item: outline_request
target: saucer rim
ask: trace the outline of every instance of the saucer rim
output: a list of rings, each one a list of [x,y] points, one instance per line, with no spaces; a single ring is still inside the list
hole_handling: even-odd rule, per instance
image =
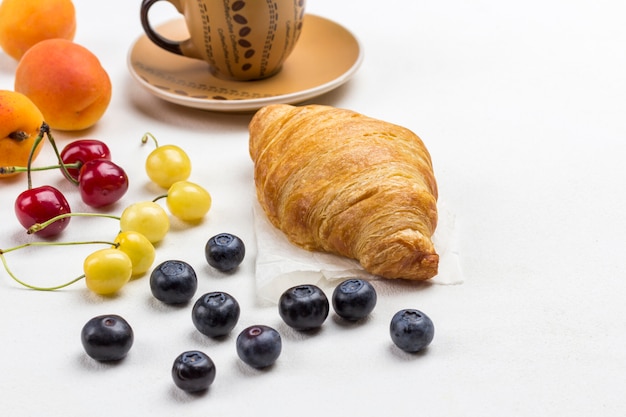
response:
[[[142,78],[135,69],[132,60],[132,56],[138,42],[147,36],[145,34],[139,35],[131,45],[127,54],[127,66],[133,79],[155,96],[172,103],[191,108],[228,112],[236,112],[255,111],[267,105],[274,104],[295,104],[327,93],[341,86],[351,79],[360,67],[364,59],[363,47],[359,39],[349,30],[340,24],[328,18],[313,14],[305,14],[315,18],[325,20],[344,29],[355,41],[358,52],[356,59],[350,68],[334,79],[314,87],[269,97],[235,100],[229,99],[219,100],[207,98],[187,97],[159,89]],[[182,18],[175,18],[160,24],[163,25],[182,20]]]

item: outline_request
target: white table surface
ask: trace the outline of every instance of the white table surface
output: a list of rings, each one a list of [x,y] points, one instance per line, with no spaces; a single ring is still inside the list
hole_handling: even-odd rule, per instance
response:
[[[249,114],[226,114],[184,108],[155,98],[131,79],[125,62],[130,45],[141,33],[137,0],[75,0],[79,27],[75,40],[97,54],[112,79],[114,94],[106,114],[94,128],[80,133],[53,132],[60,146],[75,138],[93,137],[105,140],[132,180],[129,193],[108,211],[119,214],[126,205],[153,197],[157,191],[149,183],[142,166],[149,149],[139,144],[143,132],[150,131],[163,143],[176,143],[190,153],[194,166],[190,179],[208,188],[215,202],[206,220],[194,229],[176,225],[157,250],[157,262],[178,257],[195,266],[199,276],[198,294],[216,290],[231,292],[241,303],[242,316],[232,335],[218,342],[199,336],[190,320],[190,307],[168,308],[151,298],[147,276],[131,282],[116,298],[104,299],[89,293],[81,283],[52,294],[22,289],[0,269],[0,332],[0,402],[3,416],[68,415],[136,415],[469,416],[622,416],[626,410],[626,318],[625,293],[626,179],[623,161],[626,154],[626,51],[625,2],[617,0],[443,1],[309,1],[308,12],[329,18],[352,30],[366,50],[362,67],[346,86],[309,102],[348,108],[410,128],[423,138],[432,154],[442,202],[455,214],[459,256],[465,282],[460,285],[414,285],[376,281],[379,298],[376,310],[366,322],[349,327],[332,315],[317,334],[300,334],[283,325],[275,307],[258,303],[255,291],[255,237],[252,220],[252,164],[247,152]],[[101,313],[120,313],[134,326],[135,343],[127,358],[115,366],[95,363],[84,354],[79,335],[84,322]],[[58,283],[80,274],[83,259],[94,247],[23,250],[6,256],[17,275],[36,283]],[[283,335],[283,353],[273,368],[261,373],[241,364],[233,348],[237,332],[255,322],[275,326]],[[433,343],[423,354],[409,355],[394,348],[388,334],[389,319],[398,309],[419,308],[431,316],[437,329]],[[191,349],[202,349],[217,362],[217,380],[205,395],[190,396],[175,388],[170,376],[171,363],[180,352]],[[207,238],[223,230],[237,234],[247,243],[247,257],[235,275],[219,275],[205,263],[203,249]],[[6,248],[27,240],[13,213],[12,202],[26,184],[23,179],[0,183],[0,248]],[[118,226],[110,219],[74,219],[60,240],[111,239]],[[71,187],[52,172],[35,174],[35,184],[53,184],[65,191],[74,211],[87,210]],[[0,53],[0,89],[11,89],[16,62]],[[155,7],[155,21],[177,17],[173,7]],[[49,146],[36,163],[55,162]]]

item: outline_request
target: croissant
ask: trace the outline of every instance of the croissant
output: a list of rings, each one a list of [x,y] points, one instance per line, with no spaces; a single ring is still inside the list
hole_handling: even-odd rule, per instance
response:
[[[278,104],[265,106],[256,112],[249,125],[249,151],[254,164],[254,178],[258,201],[272,224],[283,232],[292,243],[307,250],[327,252],[355,259],[370,273],[381,277],[423,280],[431,278],[437,274],[439,258],[431,239],[437,224],[437,188],[430,155],[421,139],[408,129],[348,110],[319,105],[296,106]]]

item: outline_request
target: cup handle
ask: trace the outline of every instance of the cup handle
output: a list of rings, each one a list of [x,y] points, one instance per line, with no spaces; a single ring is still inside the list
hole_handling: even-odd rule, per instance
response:
[[[168,0],[143,0],[141,6],[140,14],[142,27],[148,38],[155,44],[165,50],[180,55],[184,55],[181,48],[181,42],[170,40],[162,36],[155,31],[150,24],[148,16],[150,8],[158,1],[172,1]]]

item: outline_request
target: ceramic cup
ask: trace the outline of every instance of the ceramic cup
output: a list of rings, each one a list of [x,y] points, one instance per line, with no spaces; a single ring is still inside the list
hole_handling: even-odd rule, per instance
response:
[[[255,80],[270,77],[279,71],[282,65],[292,51],[301,33],[306,0],[143,0],[141,6],[141,23],[148,38],[159,47],[176,54],[206,61],[214,75],[223,78],[235,80]],[[149,23],[149,9],[159,1],[166,1],[172,4],[184,17],[190,37],[182,41],[169,40],[155,31]]]

